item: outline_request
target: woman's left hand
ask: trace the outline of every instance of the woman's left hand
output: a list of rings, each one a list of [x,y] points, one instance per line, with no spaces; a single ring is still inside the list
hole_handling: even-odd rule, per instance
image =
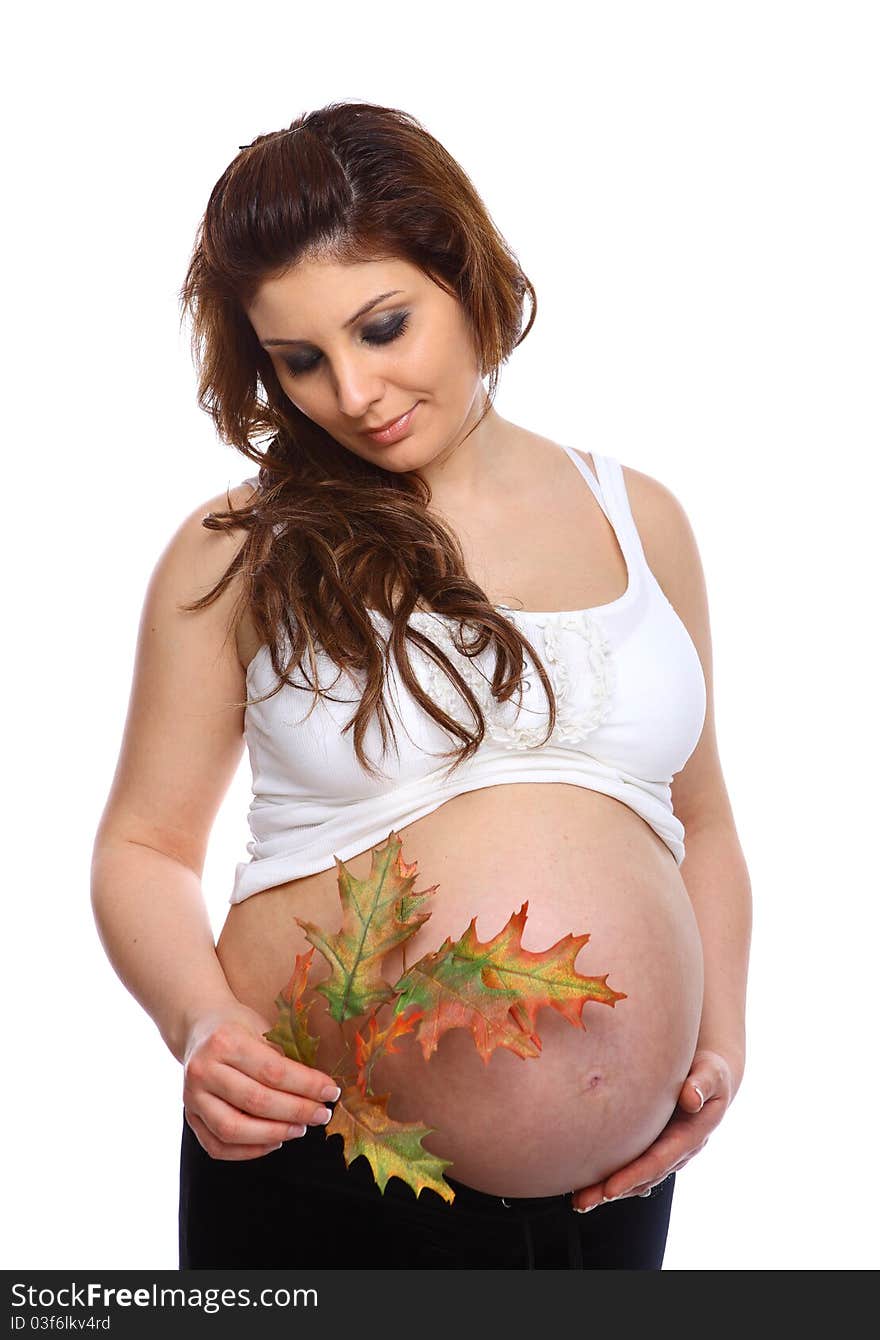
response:
[[[604,1202],[629,1196],[646,1195],[671,1173],[684,1167],[706,1144],[709,1136],[721,1121],[735,1093],[734,1078],[730,1064],[724,1056],[714,1051],[703,1049],[695,1052],[690,1071],[679,1094],[676,1110],[666,1126],[651,1146],[635,1160],[615,1171],[602,1181],[572,1192],[572,1207],[578,1210],[591,1209]]]

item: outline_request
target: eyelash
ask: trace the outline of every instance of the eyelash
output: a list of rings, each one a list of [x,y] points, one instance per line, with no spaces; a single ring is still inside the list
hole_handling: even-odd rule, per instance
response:
[[[379,335],[365,332],[364,337],[367,342],[372,345],[384,345],[389,344],[403,335],[409,324],[409,312],[403,314],[396,324],[390,327],[386,327]],[[317,364],[319,360],[315,359],[304,366],[295,364],[285,358],[284,363],[289,375],[296,376],[310,372]]]

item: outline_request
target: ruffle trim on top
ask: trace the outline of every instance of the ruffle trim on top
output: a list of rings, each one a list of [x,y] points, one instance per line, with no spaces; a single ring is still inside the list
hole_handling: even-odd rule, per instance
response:
[[[611,710],[616,675],[610,643],[602,625],[588,610],[531,614],[523,612],[529,623],[541,630],[543,646],[536,644],[556,695],[557,720],[548,741],[569,745],[584,740],[606,720]],[[512,700],[499,704],[491,692],[491,678],[483,673],[476,659],[462,654],[454,644],[450,627],[451,617],[416,610],[410,621],[441,647],[474,694],[486,721],[486,734],[505,749],[524,750],[544,743],[549,713],[537,670],[528,668],[522,682],[523,689],[541,694],[542,709],[525,708],[531,716],[538,716],[537,725],[522,721],[523,706]],[[461,695],[442,668],[418,648],[410,650],[425,664],[426,692],[438,706],[457,721],[463,702]],[[575,699],[570,657],[564,655],[561,640],[563,632],[580,636],[586,648],[583,675],[592,678],[593,694],[588,709]],[[518,611],[505,607],[506,613],[516,615]]]

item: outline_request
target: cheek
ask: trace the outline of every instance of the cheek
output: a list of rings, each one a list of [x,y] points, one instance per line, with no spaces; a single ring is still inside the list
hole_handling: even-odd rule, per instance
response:
[[[279,379],[283,391],[286,397],[295,408],[308,418],[319,419],[326,416],[328,411],[326,406],[322,408],[320,395],[309,392],[298,380],[283,376]]]
[[[461,395],[467,394],[472,385],[475,373],[470,346],[462,340],[461,335],[450,330],[431,338],[425,337],[412,347],[411,355],[400,361],[399,368],[401,378],[405,375],[411,387],[422,388],[440,400],[449,399],[454,400]]]

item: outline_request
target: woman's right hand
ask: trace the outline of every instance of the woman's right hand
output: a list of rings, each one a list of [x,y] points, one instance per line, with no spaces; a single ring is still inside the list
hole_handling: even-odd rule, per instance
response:
[[[280,1147],[280,1142],[303,1135],[308,1125],[326,1124],[332,1113],[323,1104],[338,1096],[338,1086],[329,1074],[287,1058],[261,1035],[273,1026],[256,1011],[240,1003],[215,1009],[200,1016],[190,1031],[183,1059],[185,1118],[209,1156],[226,1160],[242,1160],[260,1157]]]

